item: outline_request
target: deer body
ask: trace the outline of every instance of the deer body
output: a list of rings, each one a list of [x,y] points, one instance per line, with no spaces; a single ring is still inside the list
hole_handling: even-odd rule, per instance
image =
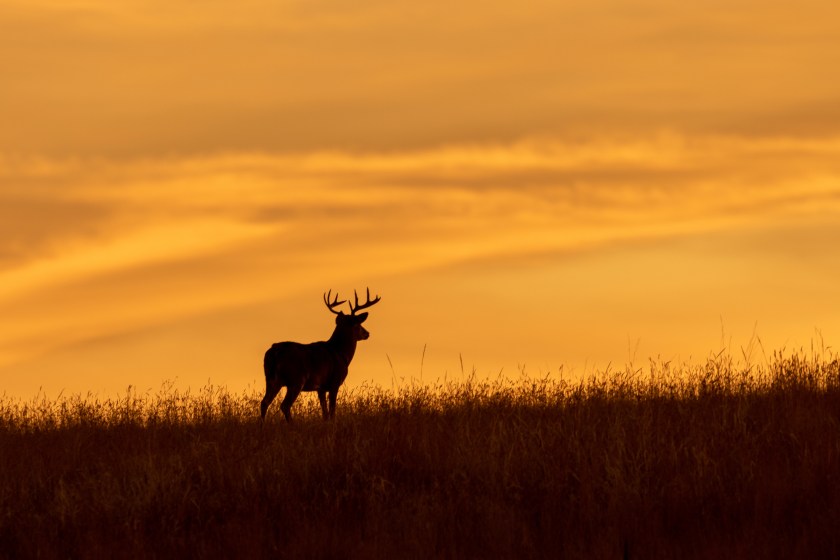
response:
[[[263,421],[268,408],[283,386],[287,391],[280,407],[287,421],[292,422],[291,407],[301,391],[317,391],[324,419],[334,418],[338,390],[347,377],[349,365],[355,354],[357,342],[368,338],[369,334],[361,324],[367,319],[368,313],[356,315],[356,311],[374,305],[380,298],[371,299],[368,291],[368,301],[360,306],[356,294],[356,305],[350,305],[351,315],[334,311],[335,307],[344,303],[338,301],[338,295],[331,303],[329,295],[325,294],[325,302],[330,311],[337,315],[335,329],[329,340],[305,344],[293,342],[274,343],[267,351],[264,358],[264,369],[266,380],[266,393],[261,403],[261,417]],[[327,395],[329,395],[329,408],[327,404]]]

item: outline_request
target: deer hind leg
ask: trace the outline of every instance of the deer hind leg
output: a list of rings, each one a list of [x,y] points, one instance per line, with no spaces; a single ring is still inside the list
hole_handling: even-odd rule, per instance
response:
[[[329,419],[329,414],[327,406],[326,395],[326,390],[318,390],[318,396],[324,419],[327,420]]]
[[[281,388],[280,382],[276,378],[271,380],[267,379],[266,382],[266,392],[261,402],[260,408],[261,416],[261,421],[264,422],[267,410],[270,405],[277,395]]]
[[[282,412],[287,422],[292,424],[291,408],[302,389],[304,385],[300,384],[295,386],[288,386],[286,394],[280,406]]]

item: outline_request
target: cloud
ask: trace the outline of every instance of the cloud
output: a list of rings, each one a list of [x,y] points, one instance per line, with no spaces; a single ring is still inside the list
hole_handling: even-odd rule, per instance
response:
[[[29,232],[0,240],[0,249],[10,252],[23,241],[31,243],[27,261],[6,273],[6,291],[40,284],[39,278],[62,281],[200,255],[231,247],[254,247],[270,240],[289,254],[310,252],[352,267],[354,257],[369,262],[399,263],[405,253],[418,269],[482,255],[522,250],[540,251],[603,243],[624,238],[705,230],[837,207],[840,140],[771,138],[758,141],[734,137],[684,137],[668,135],[646,139],[569,144],[552,140],[529,140],[507,145],[476,145],[401,152],[316,152],[305,154],[235,154],[198,158],[125,161],[52,162],[20,160],[0,167],[9,185],[28,185],[5,195],[5,212],[28,224]],[[39,258],[39,246],[50,247]],[[378,264],[383,274],[392,269]]]
[[[133,333],[167,354],[138,361],[165,377],[173,372],[166,359],[184,365],[170,336],[184,336],[185,345],[201,345],[200,332],[228,331],[204,322],[231,321],[238,329],[224,345],[250,353],[254,330],[274,331],[272,310],[292,306],[307,318],[314,311],[298,307],[328,287],[343,290],[370,285],[388,287],[397,299],[428,291],[444,309],[462,309],[466,317],[484,317],[468,294],[480,288],[498,299],[508,290],[525,295],[512,306],[536,326],[547,320],[538,299],[556,290],[576,290],[582,300],[563,304],[578,315],[601,299],[629,322],[635,303],[650,305],[650,316],[678,320],[658,302],[700,297],[692,291],[710,285],[709,296],[735,306],[725,287],[742,290],[741,277],[751,280],[798,255],[810,254],[804,267],[815,278],[832,269],[817,257],[837,232],[830,224],[840,209],[840,141],[832,138],[688,136],[671,133],[632,138],[611,137],[577,142],[541,137],[504,144],[457,144],[431,149],[375,151],[252,152],[152,159],[5,157],[1,162],[3,213],[10,220],[0,243],[0,254],[6,255],[0,277],[0,366],[11,372],[37,366],[39,359],[63,348],[81,371],[100,346],[108,357],[118,348],[133,348]],[[432,331],[459,338],[422,309],[394,302],[401,314],[426,317],[393,330],[410,340]],[[666,271],[669,263],[692,274],[692,282],[677,281],[680,272],[638,270],[659,260]],[[323,328],[316,312],[310,329],[287,337],[321,337]],[[547,333],[520,343],[524,349],[550,343]],[[516,320],[500,332],[519,341],[512,328],[530,329]],[[593,316],[608,321],[609,309],[593,310]],[[813,243],[817,251],[798,251],[799,243]],[[738,271],[739,278],[728,278],[721,265]],[[590,349],[582,334],[565,334]],[[798,285],[787,272],[777,281]],[[806,235],[802,227],[829,224]]]

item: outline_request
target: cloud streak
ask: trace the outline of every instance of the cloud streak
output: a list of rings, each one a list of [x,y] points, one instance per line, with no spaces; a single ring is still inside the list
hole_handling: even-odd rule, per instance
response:
[[[320,152],[296,154],[234,154],[200,158],[85,162],[16,159],[0,165],[0,173],[13,188],[4,194],[10,216],[39,204],[55,215],[66,204],[62,219],[40,221],[27,255],[8,258],[0,276],[0,309],[7,320],[1,333],[0,359],[6,366],[37,357],[40,352],[126,332],[176,323],[231,308],[269,304],[283,294],[308,293],[339,281],[342,285],[421,275],[474,263],[499,263],[532,255],[605,253],[620,246],[796,224],[833,215],[840,205],[840,140],[773,138],[758,141],[736,138],[667,136],[573,144],[537,139],[506,145],[475,145],[402,152]],[[13,256],[16,242],[5,236],[0,251]]]

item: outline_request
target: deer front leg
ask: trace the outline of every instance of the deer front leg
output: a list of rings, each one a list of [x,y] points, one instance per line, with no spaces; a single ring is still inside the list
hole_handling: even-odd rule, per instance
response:
[[[330,391],[329,394],[329,415],[328,419],[332,419],[335,417],[336,405],[337,396],[338,388]]]
[[[318,390],[318,396],[323,415],[324,420],[329,420],[329,415],[326,398],[327,390]]]

